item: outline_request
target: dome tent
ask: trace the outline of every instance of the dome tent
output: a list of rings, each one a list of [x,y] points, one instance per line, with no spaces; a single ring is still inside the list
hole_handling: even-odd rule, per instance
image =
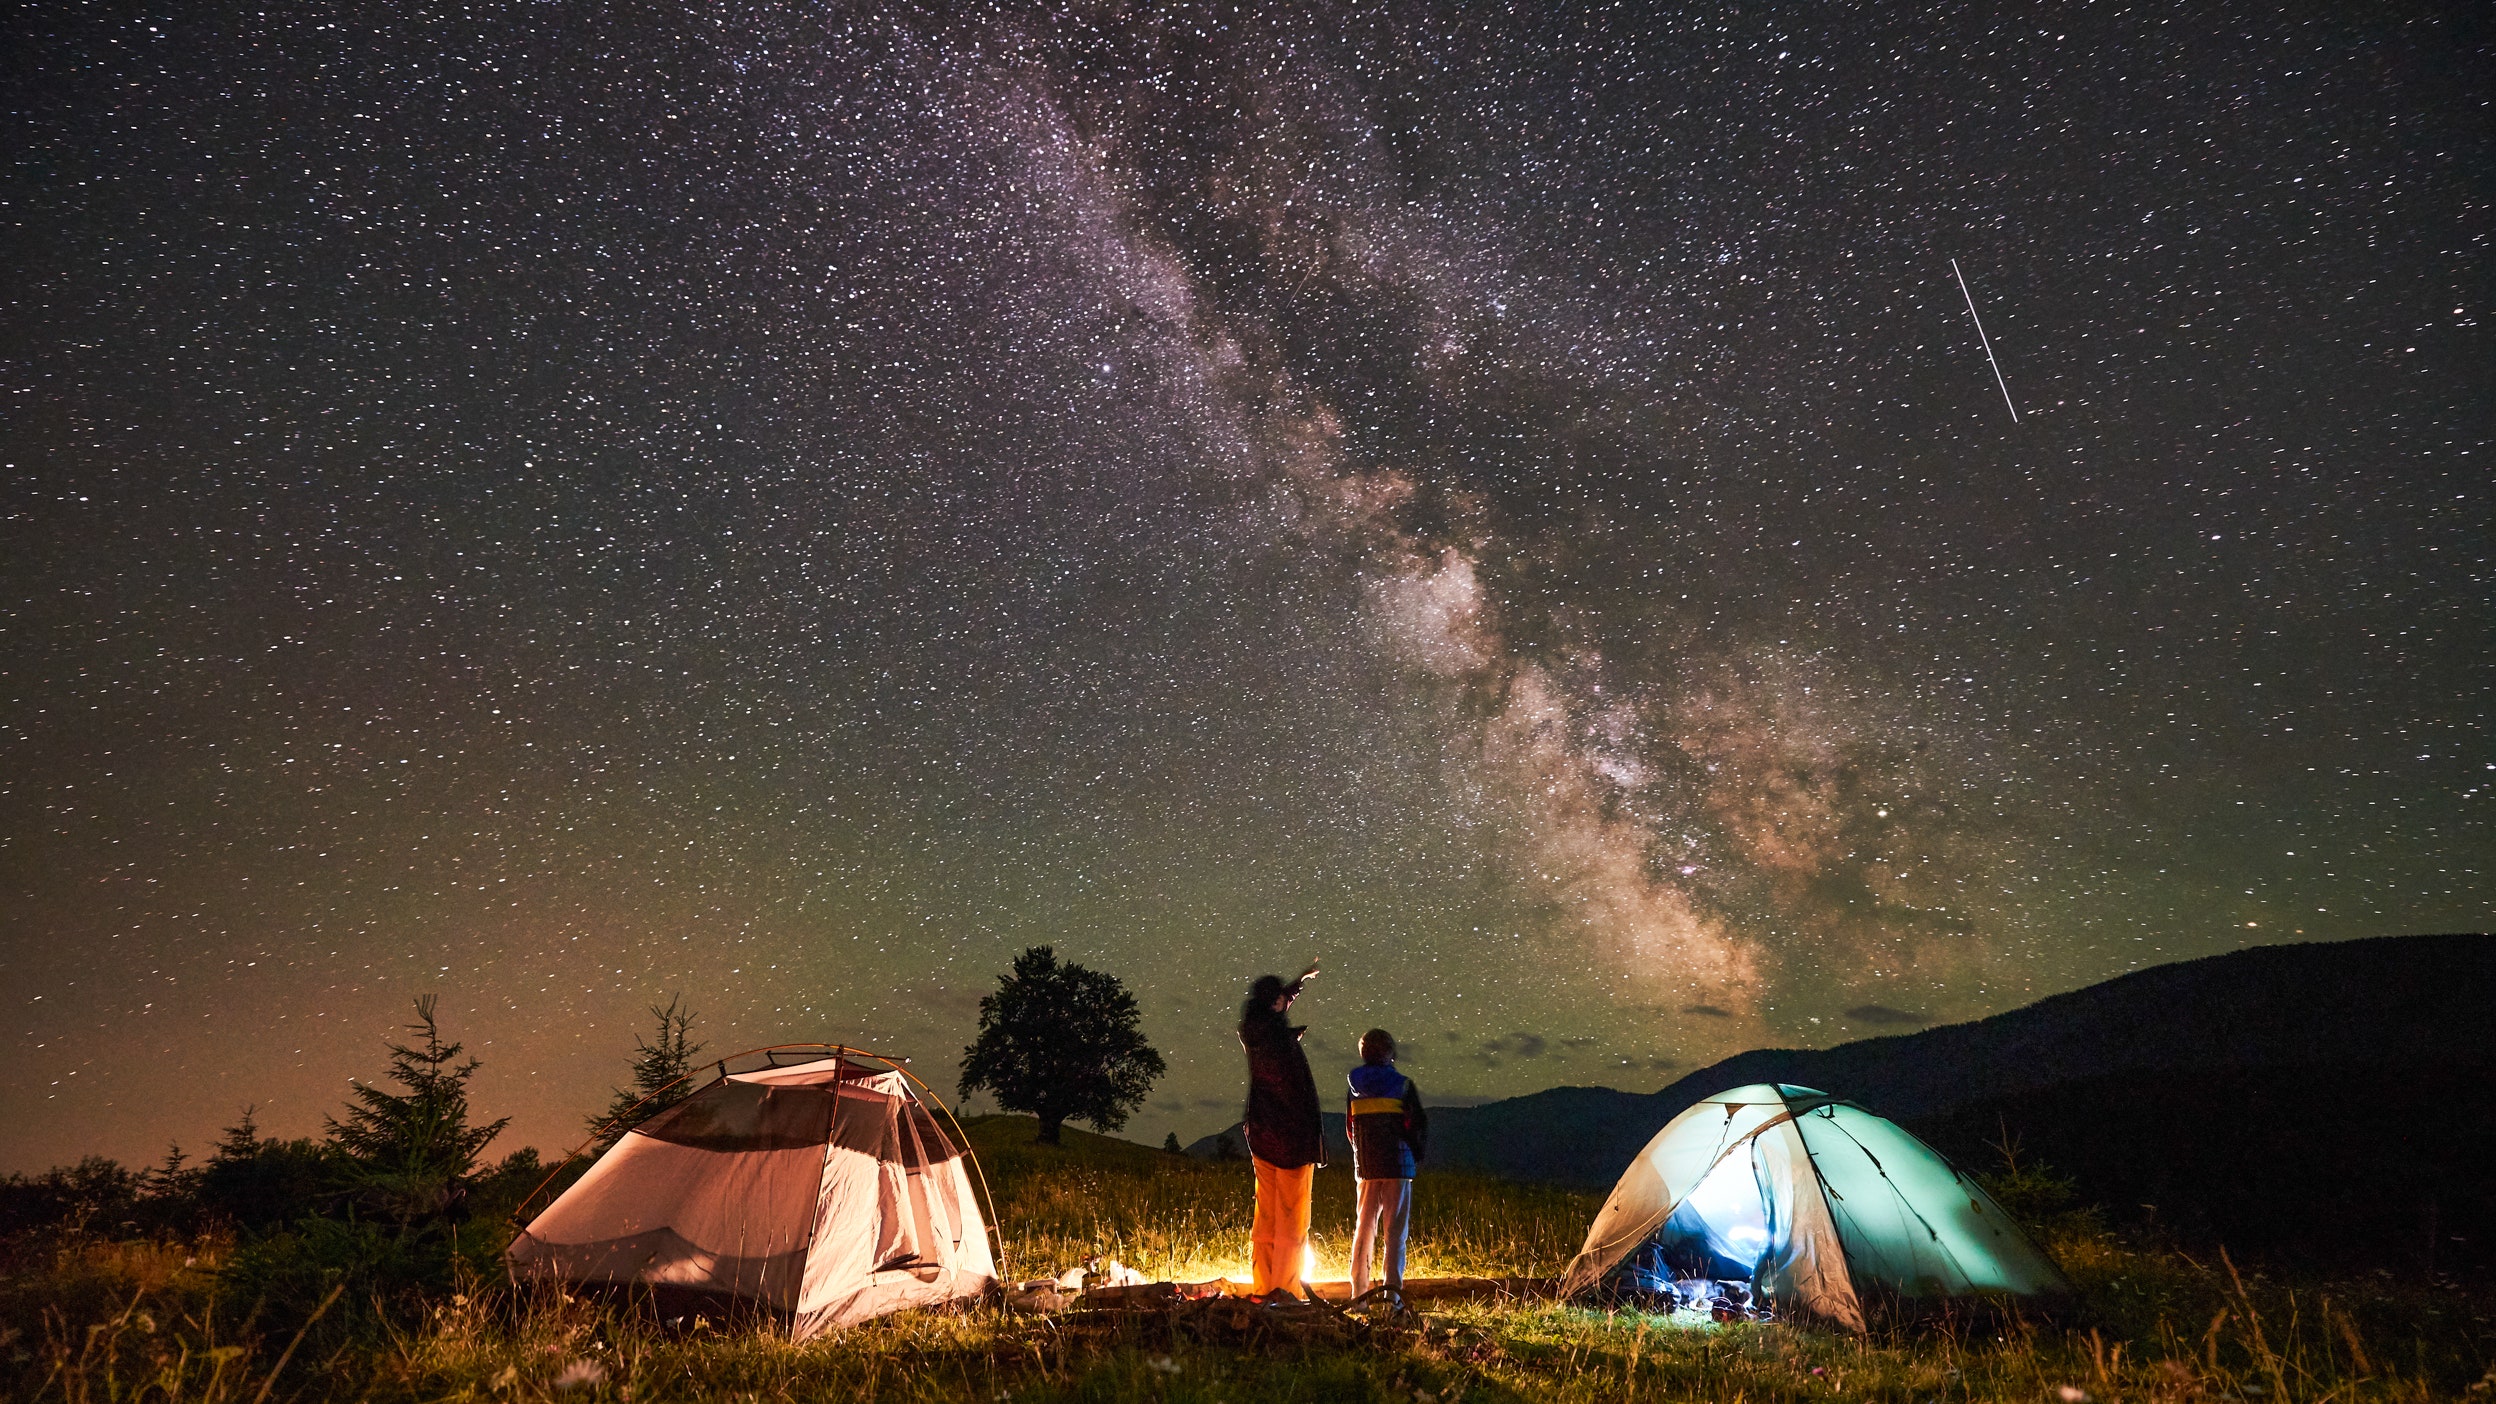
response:
[[[996,1284],[989,1233],[964,1166],[967,1148],[938,1125],[906,1073],[886,1059],[874,1068],[855,1050],[809,1046],[805,1061],[722,1075],[632,1130],[520,1232],[505,1254],[513,1278],[643,1287],[724,1307],[743,1302],[786,1315],[798,1340],[894,1311],[983,1295]]]
[[[1607,1284],[1658,1291],[1676,1278],[1739,1278],[1776,1307],[1860,1332],[1871,1304],[1915,1312],[1969,1297],[2039,1299],[2069,1292],[2067,1282],[1981,1188],[1902,1128],[1852,1103],[1798,1086],[1753,1084],[1708,1097],[1672,1119],[1636,1157],[1599,1213],[1563,1282],[1564,1296]]]

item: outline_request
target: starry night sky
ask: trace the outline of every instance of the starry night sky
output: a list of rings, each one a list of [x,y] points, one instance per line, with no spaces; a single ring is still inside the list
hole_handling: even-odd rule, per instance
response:
[[[2133,968],[2271,941],[2488,927],[2493,906],[2489,460],[2496,447],[2490,32],[2481,6],[1882,5],[1621,7],[1085,5],[974,17],[870,5],[35,7],[10,19],[0,250],[0,1047],[0,1170],[203,1146],[249,1102],[273,1131],[311,1133],[425,991],[485,1064],[474,1093],[517,1144],[565,1148],[623,1070],[646,1005],[682,991],[714,1053],[787,1039],[867,1039],[946,1087],[994,975],[1032,943],[1127,979],[1172,1067],[1129,1135],[1204,1134],[1238,1112],[1237,999],[1254,974],[1327,963],[1300,1010],[1323,1082],[1377,1022],[1438,1100],[1592,1083],[1642,1090],[1745,1046],[1828,1043],[1994,1012]],[[2001,363],[2015,423],[1949,267],[1956,258]]]

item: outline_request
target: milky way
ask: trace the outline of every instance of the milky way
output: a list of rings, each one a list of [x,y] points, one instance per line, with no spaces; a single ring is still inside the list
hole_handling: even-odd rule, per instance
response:
[[[1383,1023],[1435,1096],[1487,1097],[1569,1082],[1645,1089],[1741,1047],[1828,1043],[1996,1011],[2125,970],[2259,942],[2487,927],[2490,877],[2491,54],[2469,8],[2212,18],[2141,5],[1490,13],[1474,7],[1080,7],[982,16],[776,5],[641,9],[544,4],[490,11],[344,7],[238,19],[20,15],[10,49],[0,561],[0,853],[11,1046],[0,1169],[199,1145],[250,1103],[279,1132],[313,1131],[417,993],[437,991],[514,1143],[562,1147],[620,1074],[644,1006],[682,991],[715,1052],[790,1039],[866,1039],[948,1082],[983,991],[1022,947],[1042,943],[1130,982],[1173,1069],[1129,1134],[1209,1132],[1236,1113],[1235,1001],[1252,975],[1326,962],[1303,1012],[1322,1066]],[[1951,259],[1981,307],[2018,421],[1977,338]]]

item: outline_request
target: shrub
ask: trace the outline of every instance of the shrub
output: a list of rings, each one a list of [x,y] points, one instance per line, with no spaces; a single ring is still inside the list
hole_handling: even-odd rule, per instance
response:
[[[335,1153],[307,1137],[288,1140],[259,1136],[252,1108],[246,1108],[239,1123],[228,1128],[191,1188],[198,1228],[221,1226],[243,1232],[268,1231],[316,1209],[342,1176]]]

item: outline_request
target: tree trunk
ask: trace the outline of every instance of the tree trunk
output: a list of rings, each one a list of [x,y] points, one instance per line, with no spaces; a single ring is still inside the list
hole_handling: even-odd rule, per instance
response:
[[[1037,1140],[1039,1144],[1056,1145],[1061,1144],[1061,1130],[1064,1118],[1043,1113],[1039,1115],[1039,1130]]]

